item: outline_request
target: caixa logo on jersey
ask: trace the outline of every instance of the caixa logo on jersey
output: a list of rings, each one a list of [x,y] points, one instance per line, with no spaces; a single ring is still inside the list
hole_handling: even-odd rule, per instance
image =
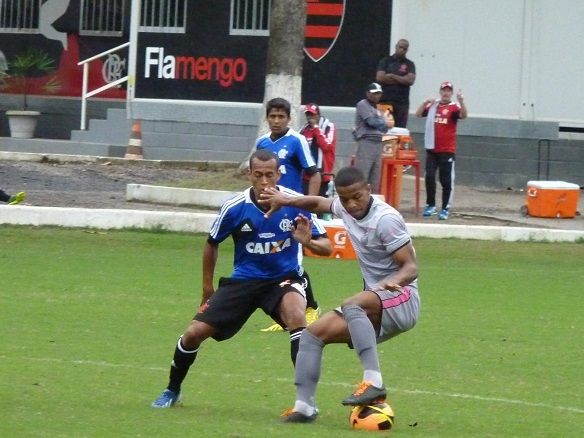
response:
[[[340,33],[342,27],[345,11],[345,0],[307,0],[307,20],[305,30],[305,46],[304,51],[314,62],[318,62],[327,55],[334,45]]]
[[[253,254],[270,254],[280,252],[291,246],[291,237],[283,240],[278,241],[256,242],[248,242],[245,247],[248,253]]]

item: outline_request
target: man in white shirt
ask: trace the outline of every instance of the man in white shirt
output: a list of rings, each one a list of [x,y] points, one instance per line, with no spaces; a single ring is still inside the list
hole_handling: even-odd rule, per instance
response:
[[[418,269],[415,251],[403,219],[398,211],[371,195],[371,190],[362,171],[355,167],[345,167],[338,172],[335,178],[335,186],[338,196],[333,199],[313,196],[306,196],[293,198],[275,190],[263,195],[260,202],[271,205],[267,215],[285,205],[295,206],[317,213],[329,212],[342,219],[356,252],[365,284],[364,290],[345,300],[341,306],[327,313],[303,331],[300,342],[295,381],[297,389],[295,407],[284,413],[284,421],[298,423],[314,422],[318,414],[314,397],[320,374],[321,361],[324,345],[331,343],[346,343],[353,347],[358,355],[363,368],[363,380],[355,392],[341,402],[345,405],[365,405],[385,400],[386,392],[380,369],[376,344],[389,339],[412,328],[417,321],[420,309],[420,301],[417,284]]]

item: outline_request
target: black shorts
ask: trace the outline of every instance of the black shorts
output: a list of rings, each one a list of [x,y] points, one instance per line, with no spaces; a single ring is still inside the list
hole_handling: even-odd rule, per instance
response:
[[[306,297],[302,286],[303,280],[295,273],[278,279],[270,280],[246,280],[223,278],[219,279],[219,287],[199,312],[195,315],[194,319],[205,323],[213,327],[217,330],[213,338],[218,341],[229,339],[237,333],[257,308],[261,309],[279,324],[284,325],[279,316],[279,304],[284,294],[294,291]]]

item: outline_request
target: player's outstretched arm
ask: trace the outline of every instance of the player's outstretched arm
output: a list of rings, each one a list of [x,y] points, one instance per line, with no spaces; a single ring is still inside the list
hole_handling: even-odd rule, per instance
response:
[[[330,208],[332,203],[332,199],[316,196],[290,196],[283,193],[274,188],[268,188],[261,193],[259,203],[265,206],[269,206],[269,210],[265,213],[264,217],[268,217],[274,212],[287,205],[296,207],[315,213],[323,213],[330,212]]]

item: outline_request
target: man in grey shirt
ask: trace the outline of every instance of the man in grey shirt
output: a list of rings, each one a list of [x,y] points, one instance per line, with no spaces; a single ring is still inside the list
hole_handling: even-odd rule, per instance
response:
[[[358,143],[355,165],[362,171],[371,187],[372,193],[379,193],[380,188],[382,141],[382,136],[386,131],[394,126],[394,122],[393,118],[389,112],[382,113],[377,107],[382,95],[382,89],[380,85],[374,82],[368,85],[366,93],[366,98],[358,102],[356,106],[356,112],[355,127],[353,132],[355,138]]]

